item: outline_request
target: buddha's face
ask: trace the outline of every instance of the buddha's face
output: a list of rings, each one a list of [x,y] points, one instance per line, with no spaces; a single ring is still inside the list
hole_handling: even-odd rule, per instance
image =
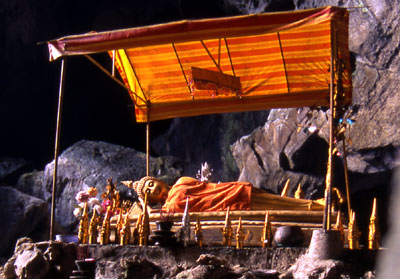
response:
[[[147,191],[148,193],[148,202],[151,204],[156,204],[160,203],[163,204],[167,198],[170,187],[162,181],[160,180],[155,179],[151,179],[146,181],[142,191],[143,191],[144,195]]]

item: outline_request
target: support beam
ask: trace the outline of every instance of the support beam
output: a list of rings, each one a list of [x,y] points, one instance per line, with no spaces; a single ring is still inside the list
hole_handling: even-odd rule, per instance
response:
[[[63,100],[64,90],[65,78],[66,58],[63,58],[61,62],[61,70],[59,90],[58,106],[57,119],[56,133],[55,138],[54,164],[53,176],[52,191],[51,213],[50,228],[50,234],[49,239],[50,241],[54,240],[55,206],[55,201],[57,186],[56,188],[57,178],[58,164],[59,146],[59,142],[61,126],[62,112]]]
[[[331,50],[330,73],[330,104],[329,127],[329,142],[328,161],[328,165],[326,177],[325,203],[325,209],[324,213],[323,226],[324,230],[330,230],[331,228],[332,199],[332,189],[333,171],[334,167],[333,165],[334,161],[333,158],[335,125],[334,121],[335,113],[335,106],[334,102],[335,92],[335,68],[337,47],[336,38],[336,30],[335,25],[333,21],[331,21]]]

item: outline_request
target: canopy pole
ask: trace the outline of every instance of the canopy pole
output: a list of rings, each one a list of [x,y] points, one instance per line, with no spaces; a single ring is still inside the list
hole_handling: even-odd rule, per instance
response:
[[[344,136],[342,140],[343,150],[343,157],[344,171],[346,190],[346,195],[347,201],[348,213],[349,219],[351,216],[351,206],[350,201],[349,182],[348,175],[347,156],[347,151],[346,146],[345,139]]]
[[[326,177],[325,205],[323,224],[324,230],[331,230],[331,222],[332,200],[332,190],[333,168],[334,168],[333,163],[334,136],[334,99],[335,90],[334,89],[335,69],[334,62],[335,64],[336,42],[336,34],[335,25],[333,21],[331,21],[331,50],[330,73],[330,105],[329,128],[329,144],[328,165]]]
[[[287,72],[285,61],[282,47],[282,43],[281,41],[279,32],[277,32],[277,34],[280,50],[282,61],[284,69],[286,81],[288,93],[290,93],[290,89],[289,84]]]
[[[115,77],[115,66],[116,54],[116,50],[113,50],[112,65],[112,77]]]
[[[220,67],[217,63],[207,47],[203,41],[204,40],[200,40],[201,43],[203,47],[207,53],[209,57],[210,57],[214,64],[218,69],[221,73],[223,73],[222,69]]]
[[[192,100],[194,99],[194,95],[192,94],[192,90],[187,78],[187,77],[183,68],[183,66],[180,59],[178,54],[174,43],[172,43],[172,46],[174,50],[176,57],[180,66],[181,71],[183,75],[188,88],[190,94],[192,98]]]
[[[224,40],[226,48],[230,63],[232,72],[234,77],[235,76],[236,76],[234,69],[233,62],[232,64],[232,59],[230,53],[230,51],[228,45],[227,40],[224,36]]]
[[[149,176],[150,170],[150,122],[146,122],[146,176]]]
[[[61,127],[62,111],[63,100],[64,90],[65,78],[66,58],[63,58],[61,62],[61,70],[59,90],[58,106],[57,117],[57,122],[55,139],[54,162],[53,178],[52,185],[52,196],[51,211],[50,230],[50,234],[49,239],[50,241],[54,240],[54,236],[55,204],[57,176],[58,166],[59,145],[60,131]]]

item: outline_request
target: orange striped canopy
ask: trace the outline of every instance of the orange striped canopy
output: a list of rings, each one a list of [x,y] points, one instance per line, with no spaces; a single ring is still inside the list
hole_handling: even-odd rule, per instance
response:
[[[50,57],[50,61],[63,56],[115,51],[116,66],[124,82],[135,105],[136,118],[139,123],[169,118],[207,114],[257,110],[284,107],[321,106],[329,106],[330,70],[331,58],[344,66],[342,71],[335,70],[335,83],[339,82],[345,97],[345,103],[351,103],[352,88],[348,46],[348,12],[345,8],[328,7],[316,9],[210,19],[174,22],[166,24],[65,37],[48,42]]]

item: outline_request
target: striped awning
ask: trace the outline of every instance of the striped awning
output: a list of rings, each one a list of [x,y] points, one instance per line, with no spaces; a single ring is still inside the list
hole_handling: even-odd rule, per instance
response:
[[[346,9],[334,7],[316,9],[189,21],[182,21],[143,27],[65,37],[48,42],[50,57],[50,61],[63,56],[107,52],[116,54],[116,66],[124,82],[135,105],[136,118],[138,122],[144,122],[176,117],[218,113],[259,110],[282,107],[329,106],[330,71],[331,57],[339,64],[343,65],[343,70],[336,72],[335,79],[345,93],[345,103],[351,103],[352,84],[348,44],[348,13]]]

